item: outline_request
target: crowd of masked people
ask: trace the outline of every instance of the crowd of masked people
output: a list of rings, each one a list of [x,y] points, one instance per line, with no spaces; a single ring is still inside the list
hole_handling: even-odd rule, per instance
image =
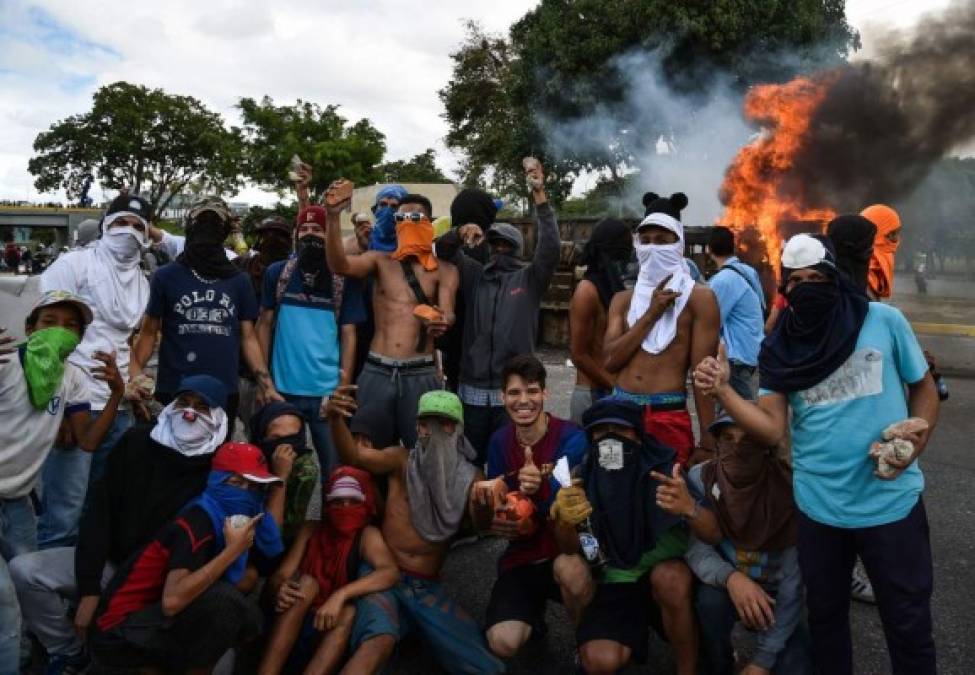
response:
[[[715,226],[708,250],[719,271],[705,282],[684,257],[683,194],[647,195],[638,226],[603,219],[585,246],[570,309],[570,345],[577,378],[566,419],[548,410],[547,371],[533,351],[541,302],[560,259],[559,231],[538,161],[525,161],[536,227],[529,261],[521,229],[496,221],[498,204],[482,190],[464,189],[450,205],[450,228],[436,236],[430,200],[392,184],[378,190],[371,212],[353,215],[354,234],[343,240],[340,217],[350,204],[353,185],[336,180],[317,205],[304,202],[294,224],[272,216],[259,225],[253,250],[239,256],[225,248],[233,218],[222,199],[204,198],[187,213],[183,237],[154,228],[144,199],[124,193],[109,205],[94,242],[62,256],[41,276],[41,297],[25,320],[26,342],[0,341],[0,674],[21,672],[25,655],[42,653],[45,672],[396,672],[397,643],[412,634],[448,673],[497,673],[534,638],[546,636],[547,603],[561,604],[575,630],[574,656],[580,673],[613,673],[646,661],[651,628],[669,644],[678,673],[851,673],[850,595],[876,602],[894,673],[935,673],[930,605],[932,566],[919,459],[937,422],[939,399],[925,355],[904,316],[888,304],[900,225],[896,212],[881,205],[835,219],[824,235],[796,235],[782,249],[778,298],[766,298],[756,272],[737,258],[733,231]],[[482,624],[451,597],[440,576],[452,547],[475,534],[506,539]],[[150,244],[173,259],[147,279],[139,265]],[[626,266],[636,258],[636,281],[626,282]]]

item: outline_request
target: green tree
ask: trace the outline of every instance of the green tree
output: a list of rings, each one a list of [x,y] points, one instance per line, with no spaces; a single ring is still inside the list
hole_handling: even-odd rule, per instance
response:
[[[240,99],[238,106],[242,115],[245,140],[245,175],[256,183],[283,195],[294,187],[288,175],[292,158],[295,154],[312,167],[313,178],[309,187],[313,199],[320,197],[332,180],[343,177],[360,184],[370,184],[382,179],[378,167],[385,152],[385,137],[366,118],[350,125],[339,113],[336,104],[322,107],[317,104],[299,100],[292,106],[276,106],[268,96],[259,101],[249,98]]]
[[[706,90],[715,71],[730,74],[742,88],[756,81],[779,81],[810,67],[837,63],[859,44],[857,34],[846,24],[844,0],[798,0],[789,3],[758,0],[677,3],[664,0],[545,0],[510,27],[508,37],[490,36],[472,23],[462,46],[453,55],[453,78],[440,93],[448,124],[447,145],[465,153],[462,171],[463,180],[508,189],[516,187],[521,155],[534,153],[542,159],[554,184],[549,188],[556,200],[566,197],[575,176],[584,171],[607,171],[615,181],[623,174],[633,149],[626,133],[635,127],[622,103],[627,96],[628,77],[615,60],[631,52],[657,53],[668,83],[683,93],[694,94]],[[544,131],[544,121],[568,122],[589,117],[599,108],[617,123],[615,140],[600,150],[590,147],[571,156],[552,147]],[[640,138],[679,135],[680,130],[639,126]]]
[[[433,149],[429,148],[424,152],[416,155],[408,160],[400,160],[383,163],[378,170],[382,176],[382,181],[389,183],[450,183],[450,179],[435,165],[435,154]]]
[[[57,122],[34,140],[35,156],[28,162],[28,169],[35,178],[35,188],[42,192],[63,188],[71,200],[80,199],[92,177],[107,189],[127,188],[149,200],[152,215],[164,210],[172,198],[184,191],[191,182],[205,184],[210,191],[224,194],[234,192],[240,185],[239,171],[241,140],[239,130],[225,128],[221,115],[207,110],[196,98],[168,94],[162,90],[121,82],[102,87],[94,93],[91,111]]]

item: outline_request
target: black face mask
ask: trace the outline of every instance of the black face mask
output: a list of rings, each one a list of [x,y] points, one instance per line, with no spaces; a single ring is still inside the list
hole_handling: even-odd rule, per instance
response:
[[[241,272],[227,257],[222,243],[229,233],[229,227],[212,213],[206,212],[187,227],[186,242],[183,252],[177,260],[204,277],[210,279],[222,279],[232,277]]]
[[[798,321],[804,324],[809,324],[825,320],[831,314],[830,310],[835,306],[840,293],[839,286],[831,281],[826,282],[802,282],[795,285],[786,295],[789,305],[795,313]]]
[[[258,444],[266,458],[269,462],[278,446],[283,445],[290,445],[296,454],[301,455],[309,451],[306,445],[306,437],[303,429],[302,432],[274,439],[265,439]]]
[[[298,266],[304,285],[310,288],[323,289],[327,284],[326,277],[328,277],[325,255],[325,243],[320,237],[313,235],[305,235],[298,240],[297,250]]]
[[[273,263],[287,258],[291,251],[292,245],[289,237],[283,234],[265,234],[261,239],[260,243],[258,248],[261,262],[264,266],[268,266]]]

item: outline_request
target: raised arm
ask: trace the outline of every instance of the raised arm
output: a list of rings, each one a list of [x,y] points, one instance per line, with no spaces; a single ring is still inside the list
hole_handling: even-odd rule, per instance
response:
[[[536,226],[536,243],[531,268],[533,278],[540,288],[547,289],[558,264],[560,252],[560,236],[554,211],[548,202],[544,187],[544,176],[542,167],[538,160],[528,157],[523,160],[527,180],[535,206]]]
[[[369,251],[357,256],[348,256],[345,251],[341,230],[341,213],[350,207],[353,185],[350,181],[338,180],[330,185],[325,196],[326,220],[326,259],[330,270],[335,273],[354,278],[364,278],[376,272],[379,253],[375,251]]]
[[[346,423],[346,419],[352,417],[356,408],[356,404],[352,394],[357,389],[355,385],[338,386],[328,400],[326,411],[334,446],[342,463],[360,468],[377,475],[386,474],[399,470],[405,464],[408,452],[400,446],[377,450],[361,446],[354,439]]]
[[[699,390],[704,394],[715,397],[725,410],[744,431],[760,442],[770,445],[778,445],[785,436],[788,423],[788,402],[785,394],[776,392],[770,393],[760,397],[757,404],[742,398],[730,385],[730,365],[728,361],[724,344],[718,346],[718,357],[705,357],[694,371],[694,381],[695,391]]]

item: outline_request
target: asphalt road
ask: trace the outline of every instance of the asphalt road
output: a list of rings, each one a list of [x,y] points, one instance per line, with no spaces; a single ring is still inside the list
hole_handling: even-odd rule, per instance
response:
[[[975,379],[949,375],[945,376],[952,396],[942,407],[941,421],[922,462],[927,482],[925,497],[931,532],[935,569],[934,619],[940,673],[969,675],[975,667],[975,641],[968,640],[975,611],[973,576],[975,572],[975,505],[970,501],[975,480],[975,454],[971,450],[975,433]],[[485,539],[455,548],[448,558],[444,576],[450,593],[479,620],[483,620],[491,587],[496,575],[495,563],[504,545],[499,540]],[[549,632],[544,638],[533,640],[523,652],[509,664],[509,672],[537,675],[573,672],[574,637],[565,612],[559,605],[550,604],[548,611]],[[875,607],[853,603],[851,610],[857,673],[872,675],[890,672],[881,626]],[[21,295],[22,280],[0,274],[0,325],[6,325],[17,335],[32,299],[31,289]],[[565,353],[552,352],[543,356],[549,368],[550,412],[567,417],[569,399],[576,371],[565,365]],[[975,364],[975,338],[954,338],[949,341],[922,339],[922,343],[935,351],[948,374],[957,371],[952,365]],[[403,645],[392,672],[422,675],[441,672],[430,654],[419,641],[408,639]],[[646,668],[630,668],[627,672],[671,673],[675,671],[666,644],[650,634],[650,659]],[[973,373],[972,367],[962,367],[958,372]]]

